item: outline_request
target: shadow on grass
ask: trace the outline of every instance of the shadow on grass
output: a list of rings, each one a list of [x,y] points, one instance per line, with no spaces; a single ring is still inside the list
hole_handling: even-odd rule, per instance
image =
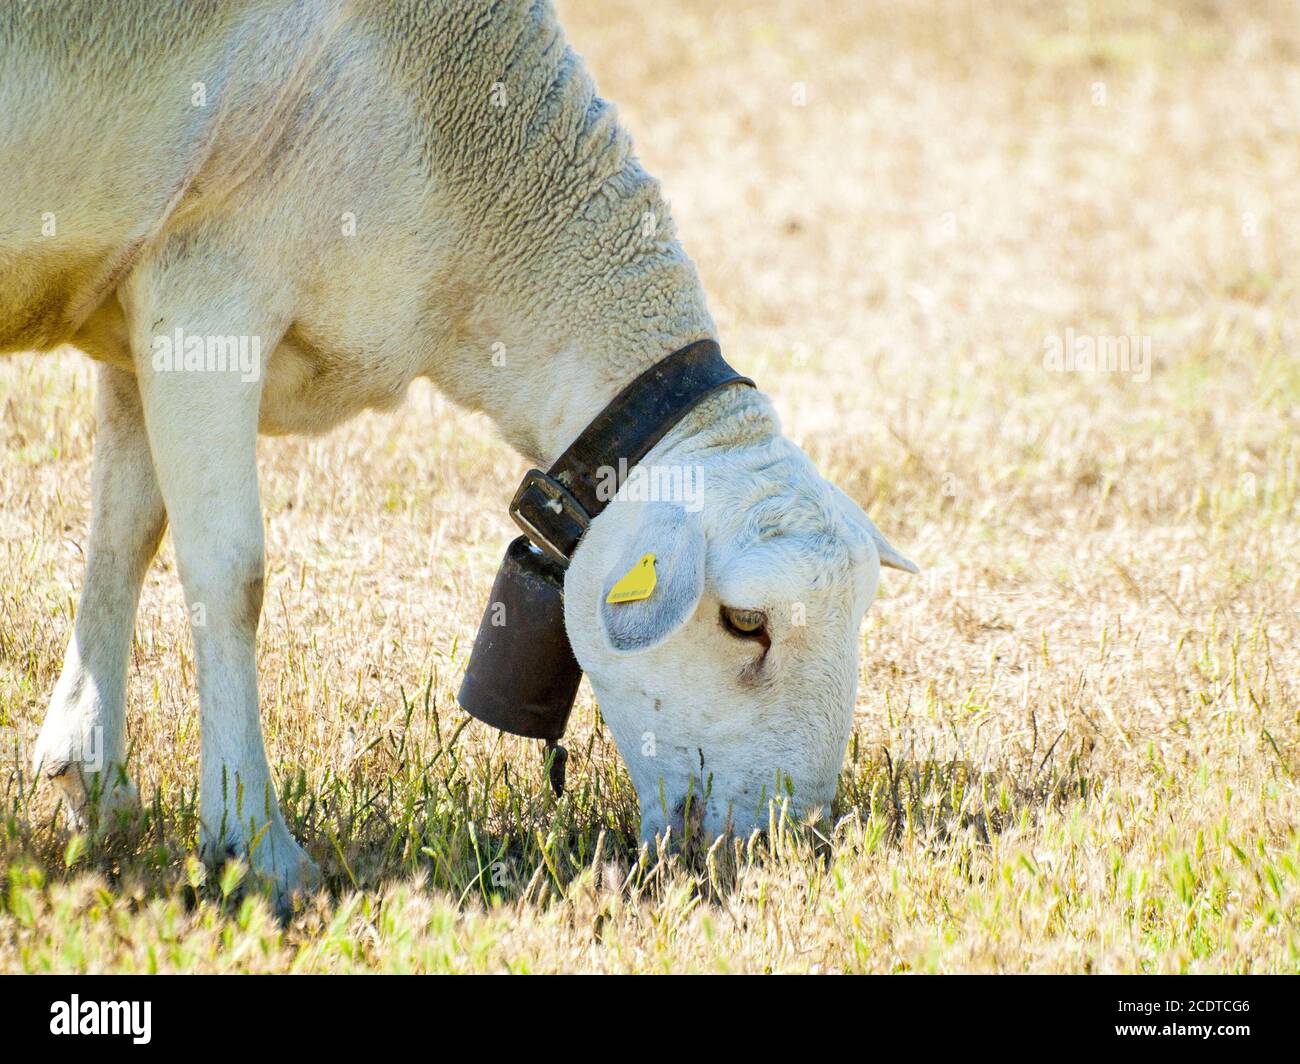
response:
[[[831,822],[797,824],[773,802],[767,832],[696,845],[672,840],[653,849],[639,844],[636,793],[599,724],[571,749],[568,790],[558,800],[550,791],[538,744],[509,741],[476,747],[471,761],[462,747],[466,722],[444,734],[435,714],[427,731],[411,729],[417,707],[408,702],[403,725],[318,781],[301,772],[280,779],[280,800],[287,824],[321,868],[323,890],[332,900],[412,878],[467,905],[545,903],[563,895],[579,877],[595,875],[606,887],[637,896],[653,895],[660,884],[685,876],[706,901],[723,900],[746,868],[758,862],[795,861],[815,871],[843,847],[941,850],[948,845],[987,845],[1003,828],[1037,809],[1088,800],[1091,786],[1083,743],[1067,754],[1063,735],[1044,756],[1018,770],[1005,766],[978,768],[968,762],[894,753],[883,747],[865,759],[855,751],[842,775]],[[0,863],[13,874],[38,874],[45,883],[97,873],[113,892],[139,901],[181,895],[190,907],[203,900],[223,906],[236,904],[250,889],[243,861],[207,869],[198,858],[199,818],[195,790],[166,799],[155,791],[136,815],[98,826],[93,833],[72,833],[38,808],[29,781],[16,771],[7,778]]]

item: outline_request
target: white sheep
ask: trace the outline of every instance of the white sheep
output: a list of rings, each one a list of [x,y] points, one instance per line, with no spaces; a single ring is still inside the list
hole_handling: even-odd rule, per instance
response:
[[[549,2],[209,0],[171,7],[164,19],[144,0],[94,6],[8,4],[0,8],[0,352],[75,344],[99,362],[93,509],[86,578],[72,638],[36,749],[37,770],[58,783],[78,816],[94,791],[107,806],[137,800],[124,768],[127,659],[141,581],[169,521],[193,626],[201,713],[200,836],[208,858],[243,850],[283,899],[313,878],[313,864],[284,827],[260,734],[254,647],[263,587],[263,537],[255,460],[256,433],[322,432],[365,407],[391,407],[423,375],[462,405],[486,412],[519,452],[545,468],[624,384],[666,353],[716,334],[695,269],[681,247],[659,187],[631,154],[631,142],[562,35]],[[783,437],[768,399],[735,387],[698,406],[653,452],[646,464],[699,470],[702,505],[652,499],[614,503],[592,525],[566,574],[566,627],[639,792],[645,837],[681,823],[689,800],[709,832],[763,824],[780,780],[800,808],[829,806],[852,723],[861,618],[875,592],[880,562],[910,570],[856,505],[819,477],[806,457]],[[612,582],[647,551],[658,555],[659,589],[625,611],[604,601]]]

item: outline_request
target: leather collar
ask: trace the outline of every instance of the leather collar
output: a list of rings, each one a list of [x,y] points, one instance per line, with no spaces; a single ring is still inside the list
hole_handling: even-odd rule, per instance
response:
[[[622,478],[694,407],[721,388],[732,385],[754,386],[753,381],[737,373],[723,358],[717,342],[704,339],[674,352],[631,381],[596,417],[569,446],[546,473],[534,468],[525,475],[510,505],[510,515],[534,545],[562,566],[566,566],[591,521],[607,506],[612,497],[607,485],[621,486]]]

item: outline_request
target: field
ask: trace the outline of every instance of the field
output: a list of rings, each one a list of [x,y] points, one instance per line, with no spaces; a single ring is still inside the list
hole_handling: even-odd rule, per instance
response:
[[[563,0],[567,30],[667,188],[688,250],[699,264],[729,358],[774,397],[789,433],[924,572],[919,578],[887,571],[863,631],[862,684],[829,847],[789,828],[689,858],[636,848],[636,797],[585,684],[571,725],[568,793],[554,800],[534,744],[469,724],[453,697],[510,524],[504,509],[524,465],[487,426],[418,384],[396,415],[364,416],[323,438],[260,441],[269,569],[259,649],[264,729],[290,826],[321,866],[326,888],[285,925],[240,885],[240,865],[209,873],[197,861],[198,724],[191,642],[169,542],[146,583],[132,655],[129,736],[146,812],[133,829],[107,839],[69,835],[49,788],[33,788],[24,759],[59,671],[82,577],[93,433],[91,364],[75,351],[0,362],[0,971],[1300,972],[1300,290],[1300,20],[1292,3],[1084,0],[1069,4],[757,0],[720,13],[690,1]],[[1078,339],[1129,357],[1111,370],[1056,363]]]

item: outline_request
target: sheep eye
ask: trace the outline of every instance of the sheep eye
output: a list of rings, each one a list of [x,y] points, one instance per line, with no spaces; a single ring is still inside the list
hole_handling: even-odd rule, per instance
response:
[[[766,616],[762,611],[753,609],[733,608],[724,607],[722,611],[722,619],[724,625],[730,633],[742,638],[756,638],[763,636],[766,623]]]

